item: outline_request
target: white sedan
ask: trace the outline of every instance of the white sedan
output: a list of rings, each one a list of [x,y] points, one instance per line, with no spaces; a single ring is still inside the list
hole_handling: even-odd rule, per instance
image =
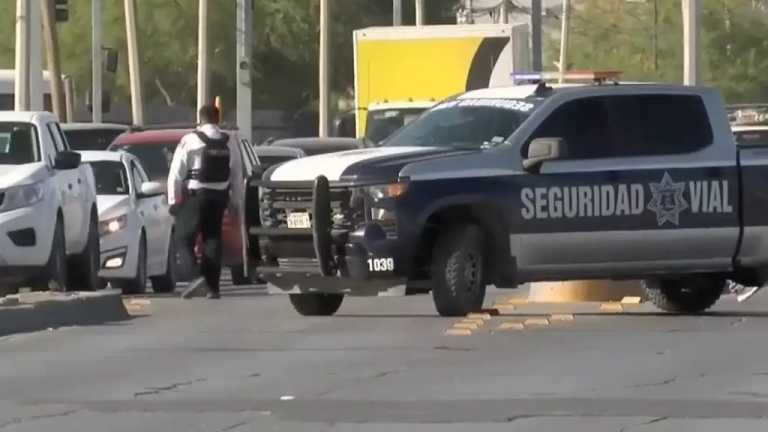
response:
[[[174,270],[176,258],[173,237],[173,218],[169,213],[163,184],[150,181],[138,158],[126,152],[96,151],[82,151],[83,161],[92,165],[97,189],[97,202],[99,217],[99,230],[101,242],[101,264],[99,276],[127,294],[144,293],[147,280],[150,278],[154,292],[171,292],[175,290],[176,279]]]

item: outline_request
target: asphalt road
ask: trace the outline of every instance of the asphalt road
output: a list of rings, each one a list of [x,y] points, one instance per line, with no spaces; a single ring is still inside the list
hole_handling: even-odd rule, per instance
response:
[[[283,296],[266,296],[256,289],[227,290],[221,301],[191,300],[149,296],[149,302],[135,301],[131,306],[133,320],[105,325],[62,329],[0,338],[0,431],[321,431],[626,431],[768,431],[768,292],[741,306],[729,298],[723,299],[712,314],[693,318],[656,313],[649,305],[626,306],[622,312],[600,310],[600,304],[550,307],[523,304],[485,321],[467,337],[444,334],[460,320],[435,317],[430,296],[349,299],[333,318],[307,318],[296,315]],[[487,303],[504,300],[515,293],[493,291]]]

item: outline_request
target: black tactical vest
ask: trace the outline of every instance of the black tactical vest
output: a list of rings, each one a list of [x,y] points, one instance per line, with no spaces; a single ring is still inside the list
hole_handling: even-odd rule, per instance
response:
[[[199,131],[195,132],[198,137],[205,145],[202,152],[200,169],[190,173],[190,177],[204,183],[217,183],[228,182],[230,175],[230,151],[228,146],[229,136],[223,133],[221,138],[215,139],[211,138]]]

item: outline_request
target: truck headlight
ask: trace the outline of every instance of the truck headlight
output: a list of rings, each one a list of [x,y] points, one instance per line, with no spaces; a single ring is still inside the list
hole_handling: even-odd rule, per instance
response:
[[[376,185],[360,187],[355,191],[359,194],[369,198],[374,202],[386,199],[395,199],[404,195],[407,190],[407,182],[399,182],[397,183],[393,183],[381,185]]]
[[[127,224],[127,215],[124,214],[119,216],[101,221],[100,221],[99,225],[99,229],[100,235],[112,234],[121,230],[125,228]]]
[[[31,206],[35,204],[43,199],[45,190],[41,182],[22,186],[14,187],[5,190],[4,194],[4,198],[0,207],[0,211],[9,211]]]

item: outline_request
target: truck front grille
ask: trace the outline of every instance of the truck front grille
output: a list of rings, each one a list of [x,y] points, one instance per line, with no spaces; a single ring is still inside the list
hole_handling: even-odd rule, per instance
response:
[[[313,212],[312,191],[304,189],[262,189],[260,194],[261,200],[260,213],[262,225],[266,227],[281,228],[287,227],[288,213],[293,212],[307,212],[313,221]],[[351,191],[347,189],[332,189],[331,194],[331,214],[334,227],[354,228],[355,224],[364,221],[363,210],[352,209],[351,201]]]

